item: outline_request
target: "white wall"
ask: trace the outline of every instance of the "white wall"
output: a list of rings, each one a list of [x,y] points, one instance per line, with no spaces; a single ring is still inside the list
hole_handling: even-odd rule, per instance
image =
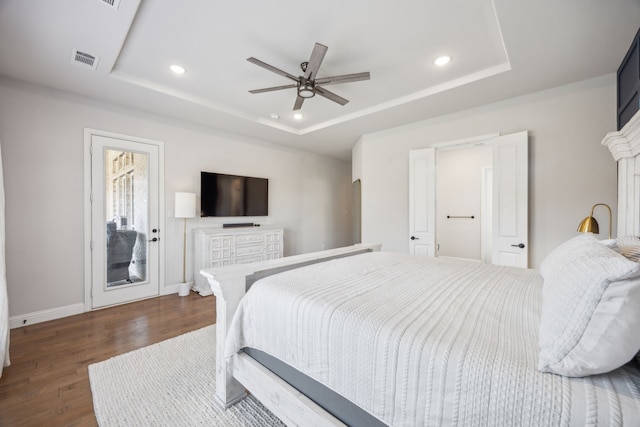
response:
[[[381,242],[384,250],[408,252],[408,152],[413,149],[428,147],[435,143],[450,141],[498,132],[506,134],[529,130],[529,236],[529,265],[536,268],[547,253],[565,240],[575,235],[578,222],[588,215],[592,205],[600,201],[611,206],[616,217],[616,165],[607,149],[600,144],[606,133],[615,130],[615,79],[612,75],[510,100],[362,137],[353,152],[353,179],[362,179],[362,237],[364,242]],[[608,215],[605,208],[594,213],[601,226],[604,237],[608,226]]]
[[[492,167],[492,148],[487,146],[475,146],[463,149],[437,150],[436,165],[436,241],[439,256],[447,256],[481,260],[481,224],[482,218],[481,205],[482,183],[482,167]],[[474,216],[474,218],[447,218],[447,216]]]
[[[351,244],[351,167],[349,163],[297,150],[209,130],[203,128],[14,81],[0,80],[0,142],[2,146],[6,200],[6,256],[10,317],[84,303],[83,264],[83,206],[83,129],[91,128],[162,141],[165,145],[165,215],[173,214],[174,192],[181,191],[200,192],[200,170],[263,177],[270,179],[270,216],[260,222],[282,225],[285,229],[285,256]],[[163,272],[167,286],[182,282],[182,221],[167,217],[162,236],[167,251]],[[221,225],[224,219],[198,218],[188,222],[189,228]],[[192,245],[189,241],[187,276],[192,277]]]

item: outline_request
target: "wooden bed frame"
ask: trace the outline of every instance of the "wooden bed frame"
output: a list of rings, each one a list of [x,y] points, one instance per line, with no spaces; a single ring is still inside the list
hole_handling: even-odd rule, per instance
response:
[[[344,425],[344,424],[245,354],[241,352],[234,356],[233,369],[227,365],[224,355],[224,345],[229,325],[240,300],[245,293],[246,286],[259,278],[297,267],[334,258],[353,255],[365,251],[378,251],[381,245],[357,245],[349,247],[284,258],[278,260],[206,270],[201,272],[208,280],[216,297],[217,319],[217,353],[216,362],[217,382],[216,397],[227,407],[242,399],[246,396],[245,386],[261,402],[287,425]],[[640,111],[621,130],[607,134],[602,142],[610,151],[618,166],[618,213],[617,236],[640,235],[640,158]]]
[[[323,426],[339,426],[345,425],[308,398],[250,357],[242,352],[233,356],[233,363],[229,364],[224,356],[225,344],[228,330],[239,303],[249,286],[261,278],[307,265],[368,252],[381,250],[379,244],[359,244],[357,245],[254,263],[202,270],[201,274],[206,277],[216,298],[216,397],[226,408],[245,398],[248,390],[266,407],[275,415],[288,425]]]

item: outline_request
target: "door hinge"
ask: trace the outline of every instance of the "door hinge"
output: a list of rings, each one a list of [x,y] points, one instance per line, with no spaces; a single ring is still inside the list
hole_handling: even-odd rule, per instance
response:
[[[90,250],[93,251],[93,241],[90,241]]]

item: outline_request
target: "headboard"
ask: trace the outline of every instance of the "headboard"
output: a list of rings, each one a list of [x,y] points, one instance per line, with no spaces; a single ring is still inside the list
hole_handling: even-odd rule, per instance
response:
[[[618,164],[618,199],[617,236],[640,236],[640,111],[634,115],[620,131],[608,133],[601,143],[609,149],[614,159]]]

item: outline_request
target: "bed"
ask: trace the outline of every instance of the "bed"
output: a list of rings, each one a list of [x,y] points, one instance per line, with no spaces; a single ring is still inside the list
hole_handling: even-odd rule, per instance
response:
[[[379,245],[361,245],[259,263],[202,271],[217,298],[217,397],[226,407],[245,397],[248,390],[287,425],[530,426],[640,425],[640,366],[637,361],[640,342],[640,263],[627,255],[640,253],[640,238],[601,242],[591,235],[578,235],[553,250],[537,270],[497,266],[470,261],[417,257],[380,251]],[[618,217],[618,235],[629,234],[624,224],[638,224],[640,220]],[[621,206],[637,205],[637,191],[628,191],[629,197],[621,196]],[[618,148],[625,131],[611,139]],[[619,209],[619,215],[630,215],[639,210]],[[624,166],[620,174],[640,168]],[[639,180],[621,179],[627,186]]]

